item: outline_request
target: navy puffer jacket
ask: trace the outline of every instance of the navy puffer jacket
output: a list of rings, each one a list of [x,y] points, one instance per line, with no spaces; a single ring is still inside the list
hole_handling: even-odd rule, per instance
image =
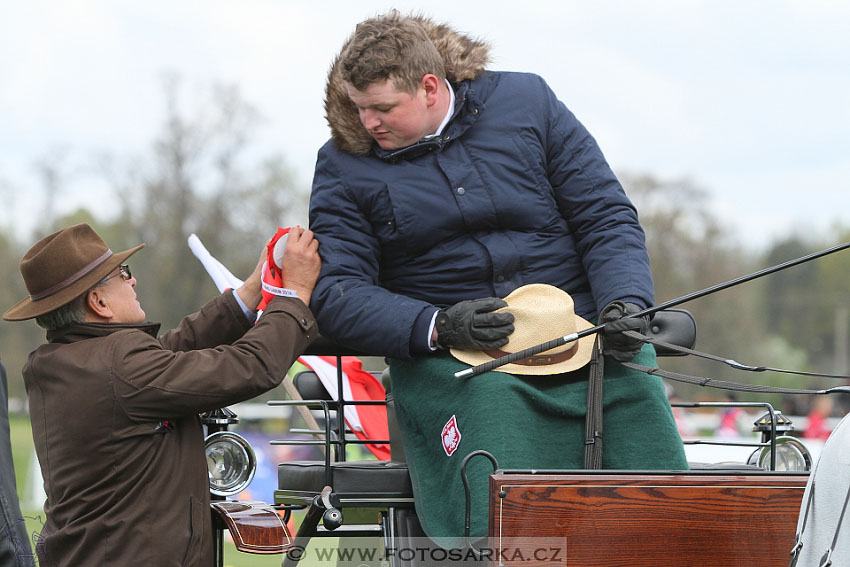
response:
[[[504,296],[525,283],[549,283],[573,295],[577,314],[592,318],[611,300],[622,299],[648,307],[654,296],[643,232],[633,207],[590,134],[555,96],[543,79],[533,74],[484,72],[479,78],[457,84],[455,114],[438,141],[397,157],[375,146],[367,156],[341,151],[335,141],[328,141],[318,154],[310,207],[310,226],[318,237],[324,266],[311,303],[322,333],[340,342],[386,356],[409,358],[415,321],[438,308],[476,297]]]

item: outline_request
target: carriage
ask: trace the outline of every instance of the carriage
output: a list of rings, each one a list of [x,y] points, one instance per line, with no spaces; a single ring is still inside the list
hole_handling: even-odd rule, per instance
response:
[[[293,567],[310,555],[322,537],[340,537],[340,544],[360,548],[360,564],[403,566],[471,564],[484,565],[657,566],[710,565],[714,566],[787,565],[794,543],[798,517],[812,464],[812,457],[799,439],[787,433],[791,426],[781,412],[764,402],[732,402],[674,403],[686,408],[742,406],[762,414],[753,427],[761,433],[759,440],[730,442],[730,446],[744,447],[750,457],[736,462],[690,462],[688,471],[550,470],[511,470],[500,468],[495,457],[480,450],[466,454],[464,466],[473,459],[489,460],[493,468],[489,491],[489,537],[482,541],[467,540],[458,549],[443,549],[426,538],[415,516],[412,487],[394,419],[392,391],[385,401],[355,402],[330,396],[314,371],[300,372],[293,381],[292,399],[268,402],[273,407],[297,406],[311,408],[318,418],[312,428],[297,431],[307,438],[282,440],[272,443],[322,445],[324,460],[285,462],[278,464],[278,485],[273,504],[227,500],[220,491],[212,504],[219,527],[229,529],[238,550],[253,553],[284,553],[283,564]],[[660,343],[692,348],[697,327],[687,311],[668,309],[656,312],[649,335]],[[347,405],[386,404],[389,438],[363,441],[348,430],[343,416]],[[368,443],[390,443],[391,460],[347,460],[347,448]],[[343,392],[341,356],[357,354],[321,339],[307,353],[338,356],[337,392]],[[300,525],[293,536],[286,529],[286,518],[299,509]],[[382,540],[378,555],[364,542]],[[656,345],[659,356],[678,354]],[[370,562],[364,560],[363,549],[370,550]],[[707,441],[685,439],[685,443],[702,444]],[[219,428],[229,418],[219,415]],[[641,442],[638,426],[635,443]]]

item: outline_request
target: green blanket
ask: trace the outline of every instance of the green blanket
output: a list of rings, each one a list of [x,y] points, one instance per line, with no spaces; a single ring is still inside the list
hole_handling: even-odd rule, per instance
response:
[[[482,449],[494,454],[501,469],[580,469],[583,465],[587,380],[587,367],[567,374],[523,377],[494,371],[460,381],[452,375],[467,366],[444,353],[411,361],[390,360],[393,394],[414,490],[417,514],[427,535],[446,548],[461,547],[465,517],[465,500],[460,471],[461,460],[472,451]],[[628,369],[606,357],[603,387],[603,469],[688,469],[683,447],[660,378]],[[471,538],[487,536],[488,477],[493,467],[487,458],[475,457],[467,466],[472,496]],[[647,344],[633,362],[655,367],[654,347]]]

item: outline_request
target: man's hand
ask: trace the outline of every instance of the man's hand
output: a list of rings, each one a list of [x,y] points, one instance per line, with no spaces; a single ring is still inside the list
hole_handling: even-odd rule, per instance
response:
[[[493,311],[508,305],[504,300],[497,298],[485,298],[463,301],[439,311],[436,318],[437,343],[444,348],[455,348],[465,350],[475,350],[499,348],[508,342],[508,337],[514,330],[514,316],[507,312],[494,313]]]
[[[279,276],[283,272],[280,281],[269,282],[294,291],[300,300],[308,304],[321,267],[321,261],[317,251],[318,243],[313,236],[312,231],[298,227],[293,227],[289,233],[282,262],[282,270],[275,268],[275,275]],[[262,299],[263,270],[269,257],[268,247],[270,240],[262,249],[257,265],[252,273],[236,291],[242,300],[250,309],[256,310]]]
[[[290,230],[282,262],[283,278],[283,287],[294,290],[299,298],[305,303],[309,305],[310,298],[321,269],[321,261],[318,251],[319,244],[310,230],[295,226]]]
[[[642,348],[643,341],[623,335],[622,331],[633,330],[645,335],[648,329],[649,322],[647,317],[629,317],[643,310],[637,305],[620,301],[612,301],[600,312],[599,323],[605,325],[603,331],[605,348],[603,352],[619,362],[630,362]]]
[[[262,291],[261,290],[263,265],[267,256],[267,251],[265,245],[262,249],[257,265],[252,273],[236,291],[243,302],[250,309],[255,310],[262,298]]]

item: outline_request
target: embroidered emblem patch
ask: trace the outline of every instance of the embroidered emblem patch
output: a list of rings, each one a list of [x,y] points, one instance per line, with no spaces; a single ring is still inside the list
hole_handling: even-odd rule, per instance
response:
[[[456,450],[461,440],[461,433],[457,425],[456,417],[454,414],[445,425],[442,430],[442,445],[447,456],[451,456]]]

